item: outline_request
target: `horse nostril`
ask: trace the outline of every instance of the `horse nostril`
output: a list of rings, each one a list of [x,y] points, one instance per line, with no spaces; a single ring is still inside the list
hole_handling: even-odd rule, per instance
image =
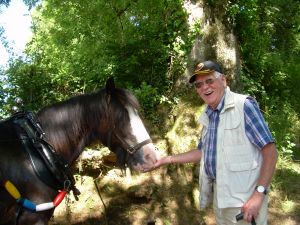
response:
[[[157,161],[157,157],[154,156],[150,154],[149,154],[145,155],[145,157],[146,162],[147,162],[151,164],[155,164]]]

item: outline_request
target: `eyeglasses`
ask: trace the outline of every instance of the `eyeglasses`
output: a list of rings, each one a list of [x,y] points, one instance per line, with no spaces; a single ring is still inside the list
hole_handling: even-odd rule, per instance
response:
[[[215,76],[215,77],[207,79],[208,80],[203,81],[199,81],[194,83],[194,86],[198,89],[202,88],[204,85],[204,83],[208,85],[210,85],[214,83],[215,81],[219,76]]]

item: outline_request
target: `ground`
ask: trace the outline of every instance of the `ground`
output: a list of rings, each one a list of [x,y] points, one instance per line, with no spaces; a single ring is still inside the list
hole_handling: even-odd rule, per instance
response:
[[[51,221],[51,225],[114,225],[214,225],[215,223],[211,207],[204,212],[198,209],[198,179],[197,166],[188,165],[180,166],[170,166],[145,174],[132,174],[129,170],[123,171],[112,166],[106,166],[102,165],[94,170],[85,170],[76,176],[77,182],[77,187],[82,193],[76,202],[71,194],[56,208],[55,213]],[[273,190],[270,194],[270,214],[269,225],[300,225],[300,219],[298,215],[295,211],[300,209],[299,202],[292,204],[291,211],[281,211],[282,204],[289,204],[290,201],[279,201],[282,197],[282,193]],[[291,177],[295,181],[295,193],[294,197],[299,198],[298,190],[299,184],[299,174],[293,174],[297,177]],[[278,176],[286,176],[285,171],[280,170]]]
[[[51,222],[52,225],[57,224],[61,225],[68,224],[88,224],[119,225],[130,224],[134,225],[149,224],[154,224],[158,225],[167,224],[205,224],[203,220],[203,215],[195,216],[201,212],[195,207],[194,196],[197,194],[196,187],[194,193],[191,193],[192,188],[195,184],[184,181],[177,181],[166,174],[167,170],[160,170],[146,174],[132,174],[128,171],[123,172],[118,169],[112,169],[104,176],[96,178],[86,175],[78,176],[77,186],[82,193],[77,203],[72,196],[66,200],[56,209],[55,214]],[[186,179],[191,181],[193,178],[186,174]],[[185,215],[194,215],[192,221],[190,216]]]

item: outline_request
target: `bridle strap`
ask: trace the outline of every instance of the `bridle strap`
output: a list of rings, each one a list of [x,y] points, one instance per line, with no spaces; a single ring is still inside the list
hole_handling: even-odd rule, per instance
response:
[[[143,141],[133,146],[134,145],[130,145],[121,138],[117,133],[113,131],[114,134],[119,140],[123,145],[123,146],[125,149],[129,154],[133,154],[138,150],[145,145],[150,144],[148,143],[152,143],[152,140],[150,138]]]
[[[112,135],[115,135],[119,140],[121,142],[127,153],[132,155],[133,154],[142,147],[147,144],[152,143],[152,140],[150,138],[143,141],[133,146],[128,144],[124,139],[120,137],[116,131],[115,133],[115,125],[113,121],[112,126],[112,130],[108,132],[107,139],[107,146],[110,150],[111,144]],[[109,93],[107,93],[106,104],[107,102],[107,107],[108,111],[107,116],[110,120],[111,112],[110,104],[111,100],[111,97]]]
[[[148,140],[145,140],[140,143],[139,143],[132,147],[130,147],[127,149],[126,150],[129,154],[133,154],[139,149],[145,145],[150,144],[148,143],[152,143],[152,140],[150,139],[146,139]]]

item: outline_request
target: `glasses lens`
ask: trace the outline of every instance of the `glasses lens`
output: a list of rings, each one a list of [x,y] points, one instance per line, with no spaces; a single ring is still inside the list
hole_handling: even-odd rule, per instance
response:
[[[216,79],[209,78],[211,79],[208,79],[204,82],[207,84],[213,84],[215,80]]]
[[[193,84],[195,85],[195,87],[199,89],[200,88],[205,84],[202,82],[197,82]]]
[[[208,85],[210,85],[214,83],[217,78],[218,77],[213,77],[215,78],[210,78],[204,81],[205,82],[199,81],[194,83],[195,87],[198,89],[203,87],[204,85],[204,83]]]

